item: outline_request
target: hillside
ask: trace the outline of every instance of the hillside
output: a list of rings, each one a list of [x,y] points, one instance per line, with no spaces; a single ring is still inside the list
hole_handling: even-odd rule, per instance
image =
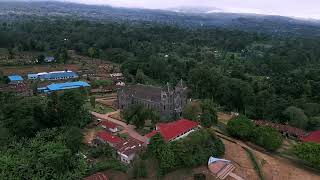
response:
[[[117,8],[106,6],[84,5],[80,4],[56,2],[0,2],[0,18],[10,20],[25,18],[32,15],[48,17],[62,16],[75,19],[79,18],[83,19],[101,21],[101,22],[110,21],[128,21],[132,22],[139,21],[164,23],[165,24],[172,24],[189,27],[217,27],[262,33],[267,33],[275,35],[282,35],[286,36],[290,35],[309,36],[320,36],[320,21],[307,21],[278,16],[271,16],[248,14],[220,13],[202,13],[210,9],[201,9],[180,8],[172,9],[172,11],[139,9]],[[218,12],[221,10],[217,9],[213,12]]]

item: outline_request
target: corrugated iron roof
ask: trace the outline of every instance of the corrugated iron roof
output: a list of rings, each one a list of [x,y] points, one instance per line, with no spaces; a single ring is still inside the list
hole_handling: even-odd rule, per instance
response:
[[[116,136],[113,136],[112,134],[105,132],[98,132],[97,134],[97,138],[98,137],[106,142],[110,143],[111,144],[115,144],[119,143],[123,141],[124,140]]]
[[[169,141],[195,128],[200,124],[197,122],[185,119],[181,119],[179,120],[174,122],[168,123],[158,123],[157,125],[157,129],[146,135],[146,137],[150,138],[155,135],[155,134],[160,133],[166,141]]]
[[[47,86],[47,89],[51,91],[55,91],[62,90],[71,89],[83,87],[90,87],[90,86],[87,82],[81,81],[77,81],[75,82],[69,82],[63,83],[51,84]]]
[[[10,75],[12,76],[8,76],[8,79],[11,81],[23,81],[23,78],[19,75]]]
[[[306,136],[300,139],[303,141],[306,142],[311,142],[320,143],[320,130],[316,130],[318,131],[314,131],[310,133]]]

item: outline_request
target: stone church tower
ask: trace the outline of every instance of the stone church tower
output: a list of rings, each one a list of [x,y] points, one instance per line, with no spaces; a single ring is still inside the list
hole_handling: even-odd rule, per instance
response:
[[[138,84],[139,85],[133,85],[124,87],[118,90],[118,105],[119,109],[126,109],[132,105],[139,104],[144,106],[148,108],[151,108],[159,112],[162,119],[170,119],[177,118],[182,116],[182,112],[187,102],[187,88],[183,80],[180,80],[175,87],[171,87],[169,83],[162,87],[157,87]]]

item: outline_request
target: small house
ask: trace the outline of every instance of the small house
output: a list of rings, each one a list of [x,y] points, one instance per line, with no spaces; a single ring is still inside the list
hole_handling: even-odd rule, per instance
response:
[[[51,63],[56,61],[54,57],[50,56],[49,57],[45,57],[44,62],[47,63]]]
[[[96,140],[100,141],[102,143],[110,145],[111,147],[115,147],[118,144],[124,141],[122,140],[124,139],[119,138],[121,137],[113,136],[112,134],[105,132],[98,132],[96,138]]]
[[[119,159],[123,162],[127,164],[129,164],[133,161],[139,151],[140,152],[143,148],[142,143],[143,145],[143,143],[133,138],[129,138],[129,139],[124,140],[116,145],[115,148],[117,152],[118,156],[119,154]]]
[[[101,123],[101,127],[113,133],[115,133],[119,131],[118,125],[110,121],[102,121]]]
[[[23,82],[23,78],[21,76],[17,75],[11,75],[9,76],[8,77],[8,84],[10,84],[15,85]]]

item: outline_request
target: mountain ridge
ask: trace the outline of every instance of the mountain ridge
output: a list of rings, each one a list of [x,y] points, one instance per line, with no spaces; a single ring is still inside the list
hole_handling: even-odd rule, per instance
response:
[[[320,37],[320,21],[308,21],[282,16],[229,13],[222,12],[214,13],[201,13],[211,8],[211,7],[195,10],[194,13],[187,13],[164,10],[157,10],[134,8],[123,8],[104,5],[88,5],[68,2],[46,1],[16,1],[14,2],[0,1],[0,15],[4,18],[12,19],[27,16],[41,16],[45,17],[60,16],[65,16],[71,18],[78,18],[86,20],[93,20],[103,22],[109,21],[146,22],[152,22],[196,28],[201,27],[213,27],[231,29],[260,33],[265,33],[277,35],[284,35],[315,36]]]

